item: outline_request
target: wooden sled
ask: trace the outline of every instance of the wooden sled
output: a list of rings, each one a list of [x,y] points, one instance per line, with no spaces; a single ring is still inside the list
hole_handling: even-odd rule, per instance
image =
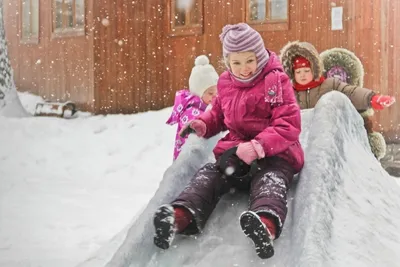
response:
[[[70,101],[68,101],[63,103],[55,102],[49,102],[37,103],[35,110],[35,116],[48,116],[53,117],[68,118],[72,118],[74,114],[78,111],[76,107],[76,104]]]

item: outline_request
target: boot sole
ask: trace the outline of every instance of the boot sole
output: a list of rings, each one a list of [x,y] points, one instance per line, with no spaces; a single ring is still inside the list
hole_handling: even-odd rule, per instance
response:
[[[163,206],[155,213],[153,222],[155,229],[154,244],[158,247],[162,249],[168,249],[170,246],[175,236],[174,223],[175,219],[174,218],[174,212],[172,207],[168,206]]]
[[[246,236],[250,238],[253,242],[255,246],[256,252],[260,258],[265,259],[272,257],[274,254],[274,250],[273,245],[269,231],[265,227],[257,215],[253,212],[247,212],[242,214],[240,218],[240,224],[242,229]]]

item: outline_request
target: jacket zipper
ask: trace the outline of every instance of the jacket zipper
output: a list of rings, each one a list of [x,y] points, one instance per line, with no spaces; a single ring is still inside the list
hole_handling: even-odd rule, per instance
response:
[[[234,108],[233,112],[232,121],[234,125],[235,128],[237,128],[237,117],[240,117],[237,115],[238,105],[237,107],[239,101],[238,100],[239,97],[237,97],[234,99],[234,103],[232,103],[232,107]],[[242,95],[240,90],[239,89],[238,96],[240,93],[240,100],[242,96]]]
[[[310,91],[308,88],[306,97],[307,109],[308,109],[310,105],[309,102],[309,95]]]

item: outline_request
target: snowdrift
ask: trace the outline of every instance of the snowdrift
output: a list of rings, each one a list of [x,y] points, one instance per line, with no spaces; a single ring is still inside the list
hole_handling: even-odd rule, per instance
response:
[[[212,149],[219,137],[208,140],[202,140],[191,135],[178,160],[166,171],[158,190],[146,208],[132,224],[123,242],[106,266],[113,267],[127,267],[230,266],[364,266],[398,266],[400,261],[399,244],[400,234],[397,230],[400,226],[400,189],[392,177],[387,174],[371,153],[361,117],[353,107],[347,97],[337,92],[333,92],[324,96],[314,109],[303,111],[301,142],[305,149],[306,163],[301,173],[297,176],[288,196],[289,213],[281,237],[275,241],[275,257],[264,261],[257,257],[252,243],[241,231],[238,221],[240,213],[247,208],[247,195],[236,193],[228,194],[223,197],[208,222],[202,234],[194,237],[178,236],[169,250],[163,251],[153,245],[153,234],[152,215],[159,205],[170,202],[183,188],[198,168],[212,159]]]
[[[5,117],[11,117],[18,118],[27,117],[31,116],[24,108],[18,96],[17,90],[16,90],[14,82],[12,81],[9,89],[5,90],[2,87],[0,90],[0,116]],[[5,92],[1,91],[2,88]],[[0,82],[2,78],[0,76]]]

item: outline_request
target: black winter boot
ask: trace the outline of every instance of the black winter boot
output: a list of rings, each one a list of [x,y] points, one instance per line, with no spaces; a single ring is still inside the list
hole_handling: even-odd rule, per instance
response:
[[[170,246],[175,236],[175,228],[174,223],[175,225],[174,208],[170,205],[162,205],[156,212],[154,216],[154,223],[155,229],[154,244],[158,247],[162,249],[168,249]]]
[[[241,214],[240,219],[240,224],[242,229],[246,236],[250,238],[253,242],[255,246],[257,255],[261,258],[264,259],[270,258],[274,255],[273,240],[272,236],[267,228],[262,222],[259,216],[254,212],[250,211],[246,211]]]

